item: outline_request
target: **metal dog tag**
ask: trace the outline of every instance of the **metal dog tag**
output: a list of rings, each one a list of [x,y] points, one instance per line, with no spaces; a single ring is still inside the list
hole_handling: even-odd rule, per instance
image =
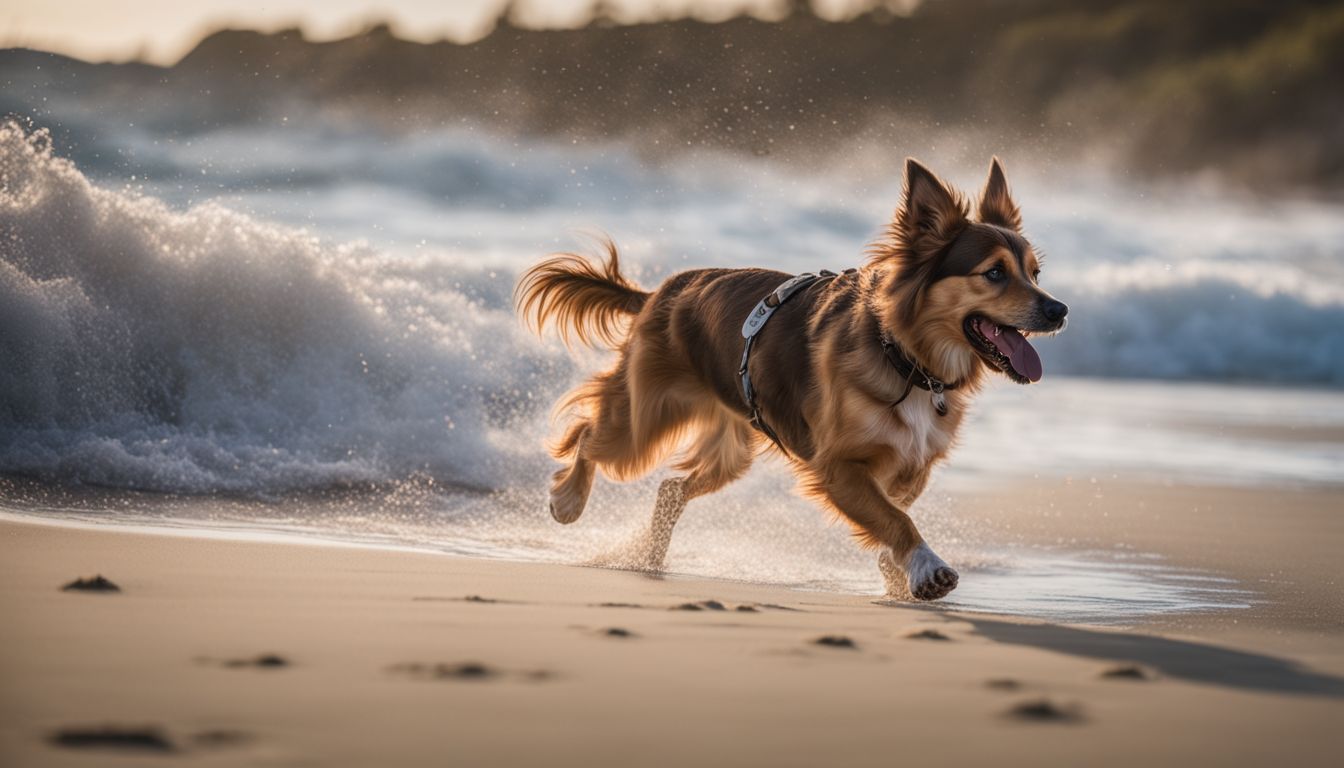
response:
[[[945,416],[948,412],[948,407],[942,384],[938,383],[931,385],[931,396],[932,402],[936,411],[939,416]]]

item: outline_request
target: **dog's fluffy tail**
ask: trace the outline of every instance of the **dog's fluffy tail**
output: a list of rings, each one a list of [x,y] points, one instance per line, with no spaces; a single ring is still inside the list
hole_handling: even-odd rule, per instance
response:
[[[640,312],[652,294],[640,289],[621,274],[618,253],[615,244],[606,239],[603,244],[607,253],[606,261],[599,264],[581,255],[569,253],[556,254],[528,270],[520,279],[514,293],[515,302],[521,316],[536,332],[541,333],[547,324],[554,324],[567,345],[573,338],[587,345],[614,347],[622,342],[628,329],[628,318]]]

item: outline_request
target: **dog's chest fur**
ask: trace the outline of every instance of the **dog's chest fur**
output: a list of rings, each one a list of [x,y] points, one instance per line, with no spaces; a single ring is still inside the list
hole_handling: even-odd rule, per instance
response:
[[[901,424],[896,431],[899,436],[894,442],[898,448],[904,448],[910,455],[911,460],[921,465],[927,465],[943,455],[951,446],[960,417],[951,414],[939,415],[933,405],[930,397],[922,391],[917,391],[894,409]]]
[[[872,403],[864,409],[863,428],[852,436],[869,447],[859,451],[873,456],[872,469],[880,485],[895,491],[926,472],[931,465],[946,455],[953,443],[963,415],[965,398],[949,397],[950,412],[944,416],[938,415],[927,392],[916,389],[899,405]]]

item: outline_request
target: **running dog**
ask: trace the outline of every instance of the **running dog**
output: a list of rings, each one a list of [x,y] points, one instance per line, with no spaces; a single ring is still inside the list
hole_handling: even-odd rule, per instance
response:
[[[514,294],[520,312],[538,332],[554,323],[565,340],[616,349],[620,356],[613,369],[596,375],[560,400],[556,410],[574,417],[551,453],[568,464],[553,475],[549,511],[562,524],[581,517],[598,468],[614,480],[627,480],[647,473],[677,447],[676,476],[660,484],[646,566],[660,567],[672,529],[688,501],[717,490],[744,474],[758,453],[774,449],[788,458],[805,494],[849,521],[861,546],[880,549],[879,564],[891,592],[923,600],[941,599],[957,586],[958,574],[924,541],[907,511],[926,486],[932,468],[947,455],[972,399],[992,371],[1023,385],[1041,379],[1042,363],[1025,335],[1062,331],[1068,309],[1039,286],[1041,259],[1021,233],[1021,216],[996,157],[973,216],[967,199],[914,159],[906,160],[903,199],[884,235],[871,246],[864,266],[841,274],[795,276],[763,269],[698,269],[675,274],[650,293],[623,277],[614,244],[601,264],[575,254],[556,254],[525,272]]]

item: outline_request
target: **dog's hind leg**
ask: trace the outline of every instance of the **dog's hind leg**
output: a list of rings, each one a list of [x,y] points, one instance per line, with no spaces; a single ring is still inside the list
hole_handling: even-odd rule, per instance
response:
[[[576,454],[572,464],[554,473],[551,487],[549,511],[556,521],[565,524],[575,522],[580,516],[585,508],[593,484],[596,467],[593,462],[584,457],[583,452],[584,444],[591,431],[591,424],[585,422],[575,427]]]
[[[599,462],[605,457],[630,453],[630,400],[626,386],[624,360],[615,370],[595,377],[572,393],[562,403],[579,407],[588,412],[572,425],[557,445],[553,446],[552,453],[558,458],[572,457],[572,463],[554,473],[550,495],[550,511],[555,520],[563,524],[575,522],[585,509]]]
[[[751,465],[757,446],[758,436],[739,418],[721,412],[715,414],[704,427],[686,456],[677,466],[689,474],[664,480],[660,485],[640,566],[651,569],[661,567],[666,556],[673,530],[688,502],[693,498],[714,492],[743,475]]]
[[[553,478],[550,503],[551,514],[559,523],[571,523],[578,519],[585,508],[597,468],[618,481],[643,475],[656,463],[667,446],[693,418],[694,410],[666,387],[638,387],[626,359],[622,359],[615,370],[594,378],[567,398],[566,402],[584,407],[589,413],[573,425],[553,451],[557,458],[574,457],[571,465],[556,472]],[[641,391],[639,414],[632,407],[632,391]]]

